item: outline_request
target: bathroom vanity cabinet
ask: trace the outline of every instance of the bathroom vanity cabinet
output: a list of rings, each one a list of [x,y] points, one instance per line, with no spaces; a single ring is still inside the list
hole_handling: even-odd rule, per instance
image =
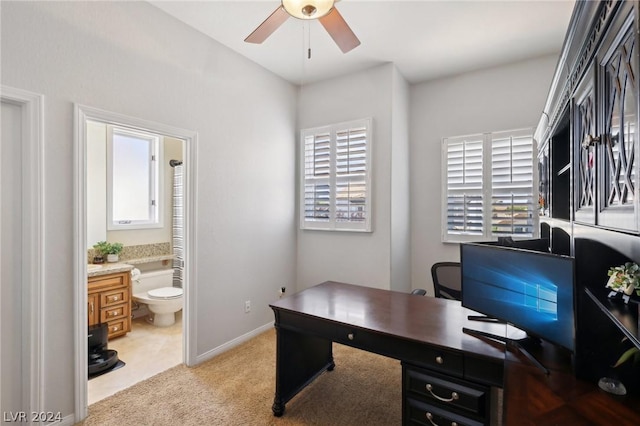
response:
[[[88,324],[89,326],[105,322],[108,326],[108,338],[110,339],[124,335],[131,330],[131,290],[130,271],[88,277]]]

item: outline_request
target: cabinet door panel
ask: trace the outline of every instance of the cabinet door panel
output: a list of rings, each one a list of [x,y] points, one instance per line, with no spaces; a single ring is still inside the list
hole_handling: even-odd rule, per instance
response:
[[[99,301],[98,294],[89,294],[88,297],[87,314],[88,312],[88,325],[90,326],[98,324],[99,320]]]
[[[575,220],[595,225],[596,185],[597,158],[596,153],[598,136],[596,126],[595,80],[594,69],[590,69],[585,75],[574,96],[573,114],[574,156],[575,161],[574,174],[574,210]]]
[[[630,15],[621,29],[612,40],[610,45],[605,44],[604,48],[608,47],[600,63],[601,89],[602,126],[603,130],[601,148],[602,164],[601,169],[598,224],[608,227],[634,231],[638,230],[636,189],[638,185],[637,163],[636,156],[637,147],[638,93],[637,81],[638,61],[635,35],[633,29],[633,15]]]

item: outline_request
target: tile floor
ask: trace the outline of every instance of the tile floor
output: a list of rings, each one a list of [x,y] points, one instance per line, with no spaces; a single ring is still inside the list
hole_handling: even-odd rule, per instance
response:
[[[146,322],[146,317],[134,319],[132,323],[132,331],[126,335],[109,341],[108,348],[118,351],[118,356],[126,365],[118,369],[92,379],[88,381],[88,404],[90,405],[113,394],[183,362],[182,339],[182,311],[176,314],[176,323],[169,327],[156,327]]]

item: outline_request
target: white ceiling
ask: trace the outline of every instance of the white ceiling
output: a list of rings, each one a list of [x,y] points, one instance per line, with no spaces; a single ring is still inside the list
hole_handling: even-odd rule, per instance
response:
[[[424,0],[404,1],[386,1],[344,0],[335,4],[362,44],[347,54],[342,53],[318,21],[302,21],[291,17],[261,45],[248,44],[242,41],[280,5],[280,0],[192,1],[176,1],[150,0],[152,4],[276,74],[295,84],[303,84],[357,71],[388,62],[393,62],[408,81],[413,83],[490,67],[559,52],[569,23],[575,0],[443,1]],[[305,58],[310,43],[312,59]]]

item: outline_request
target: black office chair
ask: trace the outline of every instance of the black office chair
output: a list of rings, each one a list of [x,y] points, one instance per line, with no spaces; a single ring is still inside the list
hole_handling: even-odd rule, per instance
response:
[[[435,297],[451,299],[457,300],[461,300],[461,266],[459,262],[438,262],[432,265],[431,270],[434,288]]]

